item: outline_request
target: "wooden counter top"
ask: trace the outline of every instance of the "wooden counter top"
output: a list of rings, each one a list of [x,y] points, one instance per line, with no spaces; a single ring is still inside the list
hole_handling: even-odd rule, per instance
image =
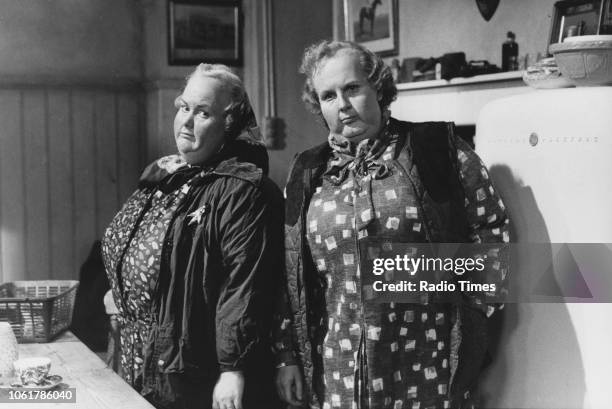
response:
[[[154,408],[128,384],[105,364],[95,353],[90,350],[71,333],[67,331],[54,341],[50,343],[35,344],[19,344],[19,358],[39,356],[47,356],[52,360],[50,375],[61,375],[63,384],[55,390],[60,390],[64,388],[76,388],[76,403],[46,403],[31,401],[12,404],[7,402],[0,405],[3,409],[52,408],[115,409],[150,409]]]

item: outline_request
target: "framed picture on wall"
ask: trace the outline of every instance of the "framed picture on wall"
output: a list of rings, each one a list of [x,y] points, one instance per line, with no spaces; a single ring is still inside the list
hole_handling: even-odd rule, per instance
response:
[[[168,52],[170,65],[191,65],[203,62],[210,63],[221,63],[233,66],[238,66],[242,64],[242,22],[240,1],[176,0],[168,0]]]
[[[397,55],[398,53],[398,0],[344,0],[343,6],[344,10],[345,38],[349,40],[359,43],[383,57]]]
[[[597,34],[600,25],[601,9],[603,4],[601,0],[563,0],[555,3],[554,5],[549,44],[561,43],[565,37]]]
[[[599,34],[608,35],[612,34],[612,0],[606,0],[602,3],[602,7],[600,23],[600,30]]]

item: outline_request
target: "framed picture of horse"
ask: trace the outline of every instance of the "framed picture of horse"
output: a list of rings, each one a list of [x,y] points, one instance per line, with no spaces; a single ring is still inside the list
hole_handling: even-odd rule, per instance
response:
[[[345,37],[346,39],[359,43],[383,57],[397,55],[398,53],[398,0],[343,0]]]

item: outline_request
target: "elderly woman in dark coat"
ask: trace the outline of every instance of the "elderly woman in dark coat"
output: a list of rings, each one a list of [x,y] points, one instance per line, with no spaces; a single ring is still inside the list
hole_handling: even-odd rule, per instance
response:
[[[301,71],[307,76],[303,97],[309,108],[322,119],[329,132],[327,142],[296,156],[286,188],[286,254],[288,301],[281,305],[276,329],[277,387],[282,398],[293,405],[305,404],[311,408],[379,408],[410,409],[471,407],[470,395],[486,352],[486,320],[500,305],[488,304],[482,293],[462,294],[460,303],[369,303],[363,290],[365,248],[386,242],[409,243],[503,243],[508,241],[508,222],[502,201],[491,184],[487,170],[469,146],[454,135],[451,123],[407,123],[390,118],[389,106],[397,94],[390,70],[374,53],[354,43],[324,41],[305,50]],[[506,274],[503,254],[489,259],[490,279],[502,290]],[[290,312],[281,310],[288,304]]]
[[[266,176],[268,167],[266,150],[258,141],[254,116],[241,80],[225,66],[202,64],[188,77],[185,88],[175,102],[177,110],[173,131],[179,154],[161,158],[146,168],[136,190],[110,224],[103,239],[104,260],[121,323],[121,363],[124,379],[158,407],[187,407],[229,409],[275,407],[272,381],[273,369],[267,343],[271,313],[270,298],[278,279],[272,264],[282,253],[282,198],[277,188]]]

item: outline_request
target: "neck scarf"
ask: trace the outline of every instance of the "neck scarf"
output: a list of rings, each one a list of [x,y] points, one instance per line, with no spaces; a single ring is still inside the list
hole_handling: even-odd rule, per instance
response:
[[[322,175],[327,178],[335,185],[339,185],[344,182],[350,174],[356,183],[365,176],[369,175],[374,179],[382,179],[389,175],[391,172],[387,165],[378,159],[388,146],[398,138],[390,133],[386,124],[375,138],[362,140],[355,146],[346,138],[340,135],[330,134],[328,138],[328,143],[332,149],[333,155],[327,170]]]

